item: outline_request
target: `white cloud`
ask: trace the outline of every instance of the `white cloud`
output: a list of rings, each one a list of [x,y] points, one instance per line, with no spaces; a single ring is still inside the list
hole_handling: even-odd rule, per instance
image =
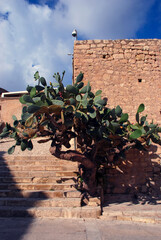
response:
[[[71,58],[67,54],[72,52],[73,48],[73,41],[71,33],[75,27],[78,31],[78,35],[88,39],[105,39],[128,38],[135,37],[135,33],[144,23],[147,12],[154,0],[99,0],[59,0],[55,7],[51,9],[46,5],[38,5],[30,4],[24,0],[0,0],[0,13],[4,14],[9,11],[8,20],[0,19],[0,44],[1,48],[0,61],[0,86],[10,91],[23,90],[27,84],[33,84],[33,75],[36,70],[40,70],[40,75],[44,76],[50,81],[54,72],[57,71],[61,72],[65,69],[67,71],[66,78],[66,83],[71,81],[71,75],[72,69]],[[42,0],[41,3],[46,3]]]
[[[6,4],[0,5],[0,12],[4,13],[10,11],[8,21],[4,20],[0,22],[0,44],[2,47],[0,57],[0,86],[8,90],[12,91],[24,89],[27,84],[34,84],[33,79],[33,75],[36,70],[39,70],[41,75],[51,80],[52,78],[52,74],[56,71],[62,72],[66,67],[71,76],[71,60],[67,53],[71,52],[73,43],[70,35],[67,40],[63,33],[59,34],[56,28],[56,24],[54,21],[54,11],[47,6],[42,6],[30,5],[23,0],[5,0]]]
[[[101,39],[106,38],[114,39],[119,38],[124,38],[135,37],[135,34],[139,27],[144,23],[148,9],[151,7],[155,0],[93,0],[75,0],[77,1],[69,0],[60,0],[58,5],[61,10],[64,5],[64,16],[65,14],[64,20],[68,19],[68,22],[74,24],[78,28],[80,33],[84,35],[84,37],[90,39],[97,38]]]

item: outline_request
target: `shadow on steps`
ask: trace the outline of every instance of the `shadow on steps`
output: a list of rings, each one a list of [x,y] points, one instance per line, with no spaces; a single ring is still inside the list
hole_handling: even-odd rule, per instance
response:
[[[35,192],[36,193],[33,192],[24,197],[22,190],[20,190],[17,186],[13,175],[12,175],[8,165],[5,160],[5,156],[4,158],[5,153],[4,151],[0,151],[0,165],[3,166],[3,175],[1,170],[0,172],[0,177],[4,176],[4,183],[5,181],[5,172],[10,180],[10,184],[12,181],[12,186],[14,186],[13,190],[8,189],[0,190],[0,218],[4,218],[5,216],[4,222],[8,221],[9,225],[8,227],[11,229],[13,228],[15,230],[17,227],[18,231],[14,232],[14,238],[16,240],[20,240],[24,234],[26,234],[27,230],[34,220],[34,216],[33,215],[30,211],[30,207],[31,208],[36,205],[36,203],[45,199],[47,199],[47,197],[41,190],[39,193]],[[32,205],[23,207],[24,206],[18,206],[16,207],[14,203],[18,202],[18,198],[22,201],[27,201],[27,199],[34,199],[34,201],[32,201]],[[19,224],[18,224],[13,221],[9,221],[11,220],[7,219],[12,217],[29,217],[24,221],[18,220]],[[6,239],[13,239],[13,232],[8,230],[7,234]],[[6,233],[6,230],[2,228],[3,224],[2,224],[0,228],[0,233],[3,233],[3,229]],[[8,185],[9,187],[9,182]]]

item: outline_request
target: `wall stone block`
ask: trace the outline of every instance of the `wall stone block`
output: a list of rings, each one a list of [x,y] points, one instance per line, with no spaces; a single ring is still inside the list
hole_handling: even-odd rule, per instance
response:
[[[99,40],[75,41],[74,48],[74,60],[79,59],[79,65],[74,61],[74,79],[78,75],[81,70],[84,74],[84,81],[86,84],[89,80],[95,92],[100,88],[103,92],[103,96],[108,98],[108,106],[112,108],[117,106],[118,104],[123,108],[124,112],[128,112],[131,121],[135,122],[135,115],[139,104],[144,103],[146,108],[144,114],[148,114],[148,120],[152,119],[156,122],[161,125],[161,40],[157,39],[146,40],[142,39],[138,40],[128,39],[122,40]],[[161,183],[160,176],[161,170],[160,161],[161,147],[156,146],[154,145],[150,152],[141,154],[140,152],[132,151],[128,153],[127,160],[124,164],[122,162],[118,163],[118,168],[112,169],[107,169],[107,184],[106,193],[133,193],[137,192],[149,194],[161,197],[161,191],[160,187]],[[78,56],[77,52],[79,48],[81,50]],[[89,66],[89,59],[91,59],[91,66]]]

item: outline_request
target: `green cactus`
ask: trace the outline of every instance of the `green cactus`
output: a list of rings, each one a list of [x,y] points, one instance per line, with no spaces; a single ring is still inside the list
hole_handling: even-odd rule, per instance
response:
[[[72,94],[77,95],[79,91],[77,88],[71,85],[67,85],[66,90],[68,92]]]
[[[128,117],[129,117],[127,113],[123,114],[122,112],[120,120],[119,119],[119,123],[123,123],[128,121]]]
[[[132,139],[136,139],[140,137],[141,137],[142,133],[143,132],[139,129],[137,129],[133,132],[132,133],[129,138]]]
[[[81,73],[77,76],[76,81],[76,83],[78,83],[82,81],[83,79],[83,73]]]
[[[140,104],[138,108],[137,113],[143,112],[145,108],[144,104]]]
[[[23,99],[26,104],[29,103],[33,103],[31,104],[35,103],[32,99],[32,97],[28,95],[24,95],[23,98]]]
[[[86,178],[86,187],[93,188],[96,186],[96,173],[94,169],[98,170],[102,162],[107,164],[112,162],[115,164],[116,159],[124,159],[126,155],[126,150],[132,147],[141,149],[142,150],[149,146],[152,142],[161,145],[161,140],[160,136],[161,128],[156,124],[147,122],[147,116],[142,114],[145,108],[144,104],[140,104],[137,110],[136,117],[136,123],[131,123],[128,114],[123,112],[122,108],[119,105],[111,109],[106,106],[107,99],[101,97],[102,90],[98,90],[95,94],[91,91],[90,83],[84,86],[83,77],[83,73],[80,73],[76,79],[75,84],[64,87],[63,82],[64,74],[55,73],[53,77],[56,82],[50,83],[50,86],[47,85],[47,81],[36,72],[34,78],[38,83],[35,87],[29,86],[27,88],[28,94],[24,95],[20,98],[20,102],[25,105],[22,109],[22,113],[20,121],[13,115],[13,126],[7,123],[0,136],[0,138],[10,137],[15,139],[15,144],[8,150],[8,154],[12,154],[18,145],[22,151],[33,149],[32,139],[38,136],[45,137],[46,135],[51,142],[51,146],[50,150],[53,155],[68,160],[80,162],[86,169],[93,171],[93,186],[90,181]],[[62,145],[70,149],[70,140],[76,137],[78,150],[61,151]],[[53,86],[57,85],[56,90]],[[92,190],[87,189],[92,193]]]
[[[122,110],[120,106],[119,105],[115,108],[115,112],[118,117],[120,117],[122,113]]]
[[[43,86],[47,86],[47,83],[44,77],[42,77],[41,76],[40,81]]]
[[[82,83],[81,81],[76,87],[78,88],[76,89],[81,89],[84,85],[83,81]]]
[[[88,92],[90,92],[91,88],[89,85],[87,85],[85,86],[79,90],[79,93],[84,94]]]
[[[8,154],[10,154],[10,155],[14,153],[15,149],[15,145],[14,145],[8,149]]]
[[[27,111],[29,112],[27,113],[34,113],[40,109],[40,106],[35,105],[31,105],[32,106],[29,106]]]

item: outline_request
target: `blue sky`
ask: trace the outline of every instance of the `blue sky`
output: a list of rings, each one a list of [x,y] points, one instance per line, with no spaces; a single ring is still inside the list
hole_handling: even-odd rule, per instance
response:
[[[48,81],[53,81],[52,76],[54,72],[61,72],[66,69],[64,84],[72,83],[72,60],[68,53],[72,53],[74,40],[71,35],[73,29],[76,28],[78,32],[78,40],[91,39],[131,39],[144,38],[149,39],[157,38],[161,39],[161,0],[0,0],[0,44],[1,48],[0,61],[0,87],[4,88],[9,91],[17,91],[24,90],[27,84],[34,85],[33,76],[37,69],[42,77],[43,75]]]
[[[145,22],[142,27],[140,27],[136,33],[136,38],[156,38],[161,39],[161,0],[156,0],[149,9],[146,17]]]

